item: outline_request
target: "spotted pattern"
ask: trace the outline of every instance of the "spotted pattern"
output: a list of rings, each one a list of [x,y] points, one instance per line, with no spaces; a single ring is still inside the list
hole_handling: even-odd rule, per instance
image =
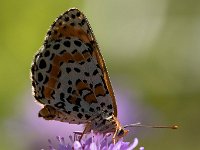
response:
[[[117,114],[117,109],[114,95],[105,65],[105,64],[94,36],[86,17],[79,10],[74,8],[67,11],[56,19],[48,31],[43,45],[35,56],[31,68],[31,74],[33,91],[35,99],[44,106],[39,113],[39,117],[42,117],[47,120],[54,120],[77,124],[88,124],[89,130],[87,127],[88,133],[92,128],[94,131],[107,132],[114,132],[118,125],[118,121],[116,120]],[[111,118],[113,119],[106,119]]]

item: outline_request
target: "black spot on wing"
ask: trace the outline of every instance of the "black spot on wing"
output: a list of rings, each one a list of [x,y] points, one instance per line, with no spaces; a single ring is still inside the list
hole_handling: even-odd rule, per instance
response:
[[[53,90],[51,94],[51,98],[55,99],[55,91]]]
[[[66,41],[62,44],[65,45],[63,46],[70,47],[71,44],[70,41]]]
[[[42,73],[39,72],[38,75],[38,80],[40,83],[43,79],[43,77]]]
[[[64,102],[65,101],[64,98],[65,98],[65,94],[64,93],[60,93],[60,100]]]
[[[71,72],[71,68],[67,67],[66,68],[66,72],[69,73]]]
[[[59,82],[57,85],[57,89],[59,89],[61,87],[61,83]]]
[[[46,50],[44,54],[45,58],[46,57],[50,56],[50,51],[48,50]]]
[[[78,64],[82,65],[86,62],[83,61]]]
[[[101,105],[102,108],[103,106],[104,108],[105,104],[103,101],[100,105]]]
[[[75,19],[76,16],[73,14],[71,14],[71,18],[74,19]]]
[[[78,73],[80,73],[81,70],[78,68],[74,68],[74,70]]]
[[[73,111],[79,112],[79,107],[78,106],[74,106],[73,109]]]
[[[91,119],[91,116],[87,114],[85,114],[85,118],[88,120],[90,117]]]
[[[89,110],[90,112],[94,112],[94,110],[91,106]]]
[[[65,17],[64,19],[67,23],[69,21],[69,17]]]
[[[70,94],[72,91],[72,87],[69,87],[67,90],[68,93]]]
[[[71,22],[73,23],[70,23],[71,26],[75,26],[75,23]]]
[[[84,72],[85,77],[86,76],[90,76],[89,72]]]
[[[107,105],[108,110],[109,109],[112,109],[113,108],[111,104],[109,105]]]
[[[68,80],[68,84],[71,85],[72,83],[72,81],[70,80]]]
[[[55,44],[53,47],[54,50],[58,50],[60,48],[60,44]]]
[[[79,47],[83,44],[79,41],[77,40],[76,40],[75,39],[74,44]]]
[[[72,54],[74,54],[78,52],[76,48],[75,50],[72,51]]]
[[[78,113],[77,116],[80,120],[83,116],[81,113]]]
[[[41,59],[39,64],[39,68],[42,69],[46,68],[47,65],[45,60],[43,59]]]
[[[98,74],[98,70],[96,68],[93,73],[93,75],[97,75]]]

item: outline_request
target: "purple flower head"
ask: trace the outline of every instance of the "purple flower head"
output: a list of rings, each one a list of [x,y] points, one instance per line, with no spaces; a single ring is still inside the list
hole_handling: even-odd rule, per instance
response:
[[[136,138],[132,141],[134,142],[124,142],[122,137],[116,144],[113,144],[112,141],[112,137],[109,135],[105,135],[98,133],[96,134],[92,132],[89,134],[85,135],[81,141],[76,140],[74,141],[71,135],[70,138],[69,136],[71,143],[66,144],[64,138],[59,136],[58,135],[57,140],[59,143],[57,148],[54,148],[52,143],[50,139],[49,141],[49,145],[50,143],[49,150],[131,150],[135,149],[138,144],[138,139]],[[144,150],[144,147],[141,147],[138,149],[143,150]]]

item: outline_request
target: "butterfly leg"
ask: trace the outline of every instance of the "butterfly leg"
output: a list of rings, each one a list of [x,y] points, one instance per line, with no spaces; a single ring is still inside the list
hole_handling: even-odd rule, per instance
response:
[[[81,133],[80,137],[79,136],[79,140],[80,142],[82,138],[84,134],[85,134],[91,131],[91,124],[89,123],[87,124],[86,125],[84,131],[82,133],[79,132],[80,135]]]
[[[112,140],[114,144],[116,144],[116,140],[117,130],[116,130],[113,135]]]

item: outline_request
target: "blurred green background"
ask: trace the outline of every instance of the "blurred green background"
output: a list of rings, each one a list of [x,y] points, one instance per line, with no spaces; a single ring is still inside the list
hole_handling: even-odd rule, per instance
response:
[[[0,149],[8,150],[13,149],[19,150],[24,149],[35,149],[31,147],[36,144],[37,134],[30,137],[30,132],[35,129],[22,126],[22,130],[17,129],[25,121],[24,117],[31,119],[30,111],[32,112],[33,97],[31,96],[30,67],[32,59],[37,50],[41,45],[47,30],[57,16],[72,7],[76,7],[85,13],[92,27],[106,62],[111,78],[119,90],[124,87],[135,94],[143,104],[140,110],[147,119],[148,117],[148,122],[145,122],[145,118],[141,119],[144,123],[159,124],[170,124],[177,123],[181,129],[174,131],[169,130],[141,129],[134,136],[138,137],[140,145],[149,150],[156,150],[160,149],[165,150],[171,149],[176,150],[200,149],[200,86],[200,1],[194,0],[92,0],[79,1],[75,0],[38,0],[30,1],[26,0],[14,1],[0,1],[0,17],[1,21],[0,28],[0,100]],[[155,115],[151,116],[144,111],[147,106],[154,110]],[[33,121],[37,126],[37,119]],[[34,115],[37,116],[37,112],[33,111]],[[120,112],[120,106],[118,108]]]

